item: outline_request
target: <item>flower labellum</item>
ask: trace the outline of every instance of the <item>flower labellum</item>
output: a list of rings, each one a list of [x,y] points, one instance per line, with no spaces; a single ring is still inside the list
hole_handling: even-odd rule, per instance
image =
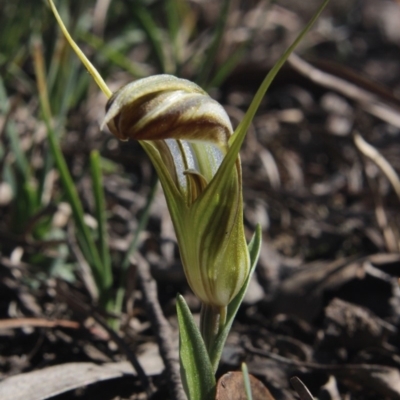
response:
[[[107,111],[103,125],[107,125],[112,133],[121,140],[138,139],[148,154],[160,178],[176,233],[185,274],[192,289],[204,304],[221,308],[227,306],[241,288],[249,273],[250,264],[243,226],[241,166],[237,148],[232,150],[229,140],[233,132],[230,121],[223,107],[193,82],[167,75],[157,75],[127,84],[111,96],[107,104]]]

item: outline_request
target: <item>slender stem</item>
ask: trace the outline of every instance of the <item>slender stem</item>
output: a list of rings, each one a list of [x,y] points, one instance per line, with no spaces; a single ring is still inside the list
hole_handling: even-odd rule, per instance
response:
[[[224,327],[226,320],[226,307],[217,307],[209,305],[203,303],[201,308],[200,319],[200,331],[202,336],[208,353],[210,354],[211,349],[213,348],[214,342],[216,338],[219,333]]]
[[[225,327],[227,316],[227,307],[221,307],[219,310],[219,316],[220,314],[219,321],[219,329],[218,333]]]
[[[97,70],[93,65],[87,58],[73,39],[70,35],[61,18],[52,0],[48,0],[49,4],[58,23],[60,28],[68,42],[75,52],[88,71],[92,76],[96,83],[102,91],[105,94],[107,98],[111,97],[112,93],[103,79]]]

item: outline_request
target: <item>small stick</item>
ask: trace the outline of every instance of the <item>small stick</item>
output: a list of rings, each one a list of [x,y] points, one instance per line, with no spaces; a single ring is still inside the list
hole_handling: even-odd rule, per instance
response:
[[[304,383],[296,376],[290,378],[290,382],[293,387],[296,391],[300,397],[301,400],[314,400],[313,396],[312,395]]]
[[[349,82],[334,75],[325,72],[308,63],[294,53],[292,53],[288,60],[289,64],[298,72],[312,81],[321,86],[339,93],[360,104],[365,111],[384,121],[397,127],[400,127],[400,117],[398,107],[389,104],[383,101],[376,95],[367,90],[361,88],[353,83]]]
[[[138,278],[143,292],[145,303],[147,309],[154,333],[156,334],[161,356],[164,362],[169,380],[169,388],[171,396],[175,400],[186,400],[186,396],[183,389],[180,374],[178,350],[175,348],[171,339],[173,335],[171,327],[164,315],[158,300],[157,291],[157,286],[156,282],[151,275],[149,266],[146,260],[136,252],[134,259],[136,261]]]
[[[79,329],[80,325],[79,322],[67,320],[62,320],[58,319],[54,320],[50,320],[45,318],[13,318],[11,319],[0,319],[0,330],[11,329],[17,329],[26,327],[51,328],[60,328]]]
[[[391,184],[397,195],[400,201],[400,180],[395,170],[391,165],[377,149],[370,144],[366,142],[363,138],[358,132],[354,132],[354,136],[353,139],[355,144],[361,153],[375,163],[378,167],[384,174]]]

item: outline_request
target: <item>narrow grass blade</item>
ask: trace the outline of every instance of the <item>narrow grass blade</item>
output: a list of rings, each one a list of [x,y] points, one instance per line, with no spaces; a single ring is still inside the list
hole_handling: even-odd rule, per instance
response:
[[[90,161],[93,190],[95,205],[95,211],[98,228],[98,240],[99,242],[98,247],[103,266],[103,278],[105,286],[111,286],[112,282],[112,275],[110,254],[108,244],[107,227],[106,210],[103,187],[103,182],[100,161],[100,154],[95,150],[90,153]]]
[[[44,121],[46,125],[50,149],[52,153],[68,200],[71,206],[75,222],[78,230],[77,235],[82,243],[82,249],[92,269],[94,277],[104,304],[106,295],[109,288],[105,283],[103,273],[103,266],[98,252],[88,227],[85,223],[83,209],[72,178],[69,171],[52,126],[51,117],[51,113],[45,77],[43,54],[40,43],[37,39],[33,44],[33,48],[34,64],[40,101]]]
[[[62,67],[61,73],[61,78],[65,85],[60,85],[62,91],[59,97],[61,101],[59,103],[59,108],[55,114],[63,119],[66,117],[68,110],[72,108],[77,104],[81,94],[81,90],[77,90],[78,88],[78,81],[83,78],[85,83],[85,88],[89,87],[89,77],[85,70],[83,74],[78,73],[82,71],[81,64],[74,56],[74,59],[66,62]]]
[[[189,400],[207,400],[214,399],[215,395],[215,388],[216,384],[214,374],[207,351],[199,330],[187,305],[183,297],[179,295],[177,297],[177,310],[179,326],[180,350],[181,375],[182,383]]]
[[[247,400],[253,400],[251,388],[250,379],[247,366],[245,363],[242,363],[242,367],[241,367],[243,375],[243,378],[245,389]]]
[[[46,80],[49,93],[53,93],[55,85],[57,84],[57,78],[65,52],[65,47],[70,45],[65,40],[64,36],[59,36],[56,41],[52,53],[51,59],[49,63],[47,78]]]
[[[20,139],[16,127],[12,121],[8,121],[6,127],[6,131],[11,150],[15,158],[15,162],[12,169],[15,177],[15,184],[14,191],[15,201],[13,209],[12,226],[13,231],[22,235],[26,227],[27,223],[37,210],[40,205],[40,200],[36,186],[33,184],[34,180],[32,170],[26,154],[22,148]]]
[[[4,114],[5,115],[9,110],[9,102],[8,97],[2,76],[0,76],[0,112]]]
[[[224,81],[239,63],[242,59],[246,50],[247,43],[240,47],[228,57],[222,65],[221,64],[215,74],[206,87],[220,87]]]
[[[234,319],[247,290],[251,277],[257,264],[261,248],[261,241],[262,233],[261,226],[257,225],[255,233],[248,246],[249,255],[250,257],[251,267],[249,275],[242,288],[228,306],[226,322],[223,328],[219,333],[210,352],[210,359],[214,372],[216,372],[224,345],[232,325]]]
[[[230,73],[242,59],[247,48],[252,42],[255,34],[257,30],[261,28],[264,22],[263,13],[260,13],[260,16],[256,20],[255,24],[249,31],[249,38],[244,42],[235,50],[227,58],[218,68],[213,78],[209,80],[208,87],[220,87],[223,82]]]
[[[194,19],[195,19],[193,12],[190,7],[189,3],[185,0],[167,0],[165,3],[165,11],[167,19],[169,37],[172,45],[174,59],[176,67],[176,74],[179,75],[178,72],[181,67],[186,50],[188,40],[193,28]]]
[[[177,38],[180,27],[181,22],[180,20],[180,16],[178,8],[178,0],[167,0],[165,3],[165,10],[167,19],[169,34],[171,40],[173,44],[175,56],[178,50],[177,47]]]
[[[355,131],[353,134],[353,140],[356,146],[361,153],[368,158],[379,167],[391,184],[399,200],[400,200],[400,179],[396,171],[386,158],[374,147],[370,143],[366,142],[359,132]]]
[[[229,0],[225,0],[222,4],[220,13],[213,37],[212,42],[206,53],[205,59],[200,69],[200,73],[196,81],[200,86],[205,86],[212,68],[224,34],[229,8],[231,1]]]
[[[138,78],[142,78],[148,75],[146,69],[137,63],[127,57],[119,51],[114,49],[113,47],[107,44],[100,38],[88,32],[81,32],[79,37],[114,65],[118,66],[130,73],[133,77]]]
[[[119,283],[115,300],[114,310],[116,314],[119,314],[121,311],[126,288],[126,281],[128,268],[130,264],[130,259],[132,255],[136,252],[139,242],[139,238],[141,233],[145,228],[147,226],[150,213],[151,206],[154,200],[158,185],[158,181],[156,178],[152,185],[149,195],[148,195],[145,207],[139,220],[139,223],[133,238],[129,246],[124,258],[119,272],[120,276]],[[118,321],[115,322],[117,325]]]
[[[76,59],[71,59],[71,53],[68,47],[68,57],[63,59],[63,64],[52,66],[53,63],[59,64],[59,59],[53,55],[51,62],[50,69],[58,73],[55,79],[50,72],[47,76],[57,80],[63,84],[57,84],[50,97],[51,98],[52,110],[57,115],[58,119],[57,123],[60,127],[66,119],[69,108],[70,109],[76,105],[82,92],[81,90],[77,90],[79,80],[79,76],[83,77],[86,83],[86,88],[88,87],[89,79],[88,75],[82,71],[81,66]],[[53,157],[51,152],[46,152],[44,155],[44,166],[39,177],[39,198],[44,199],[46,180],[49,173],[53,167],[54,163]],[[48,83],[50,78],[46,78]]]
[[[25,181],[29,181],[32,177],[31,175],[30,164],[27,157],[25,153],[22,149],[20,139],[16,127],[12,121],[8,121],[7,125],[6,130],[10,145],[11,150],[15,158],[15,163],[21,176],[23,177]]]
[[[153,48],[157,63],[162,72],[169,73],[173,72],[167,61],[164,49],[164,44],[161,37],[161,33],[160,29],[157,25],[152,16],[143,5],[136,1],[134,11],[136,16],[138,20],[145,32]]]

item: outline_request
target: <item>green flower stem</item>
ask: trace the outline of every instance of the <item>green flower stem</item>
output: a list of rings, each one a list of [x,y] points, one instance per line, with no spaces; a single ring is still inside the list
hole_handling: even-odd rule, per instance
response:
[[[214,345],[215,340],[221,330],[224,326],[226,322],[226,307],[217,307],[203,303],[201,308],[200,319],[200,331],[204,341],[207,351],[209,354]]]

